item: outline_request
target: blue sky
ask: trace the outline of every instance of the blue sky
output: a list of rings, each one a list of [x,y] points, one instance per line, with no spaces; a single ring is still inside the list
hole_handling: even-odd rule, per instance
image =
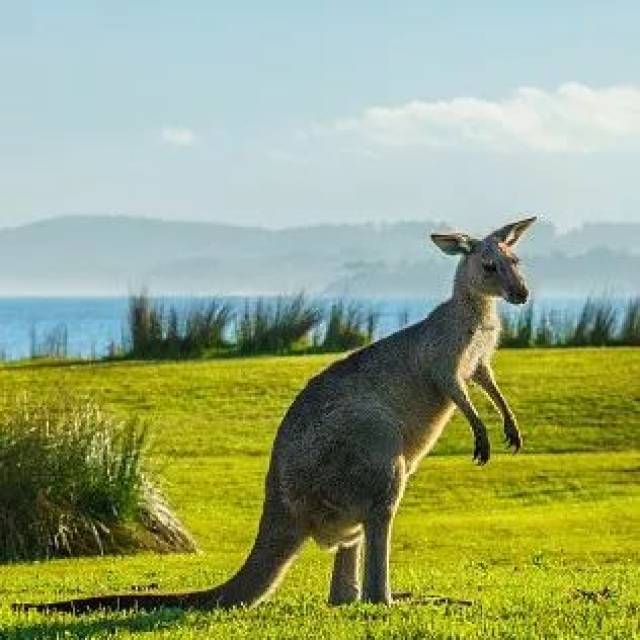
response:
[[[409,219],[439,219],[459,225],[504,218],[521,211],[535,211],[565,227],[592,220],[640,220],[640,192],[636,187],[640,148],[640,5],[635,2],[210,2],[60,2],[0,2],[0,225],[12,225],[54,215],[114,213],[273,226]]]

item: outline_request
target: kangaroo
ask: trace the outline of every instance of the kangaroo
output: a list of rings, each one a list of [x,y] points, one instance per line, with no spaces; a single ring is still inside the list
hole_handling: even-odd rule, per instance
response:
[[[466,382],[473,381],[483,389],[502,415],[506,441],[515,453],[523,446],[514,415],[496,383],[490,362],[500,332],[495,300],[501,297],[512,304],[523,304],[529,295],[512,247],[536,219],[530,218],[501,227],[480,241],[462,233],[432,234],[432,241],[447,254],[460,256],[451,298],[436,308],[427,318],[345,357],[311,379],[289,408],[276,435],[265,483],[265,500],[256,540],[243,566],[225,584],[209,589],[188,593],[112,595],[17,607],[78,613],[99,609],[148,609],[168,607],[207,609],[254,605],[270,595],[308,537],[336,553],[328,600],[335,605],[359,601],[392,603],[389,576],[390,534],[394,517],[408,479],[438,439],[457,406],[470,425],[474,441],[473,460],[483,466],[491,457],[486,427],[468,395]],[[364,559],[362,589],[359,566],[362,548]]]

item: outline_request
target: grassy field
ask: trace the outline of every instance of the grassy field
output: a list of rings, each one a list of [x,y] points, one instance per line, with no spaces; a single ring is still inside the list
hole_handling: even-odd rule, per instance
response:
[[[640,636],[640,349],[605,349],[500,351],[495,362],[498,377],[517,414],[525,439],[525,452],[516,456],[501,452],[501,424],[492,409],[474,392],[492,435],[494,456],[486,468],[471,464],[472,440],[460,416],[454,419],[436,449],[410,483],[396,522],[392,547],[392,578],[395,591],[412,591],[417,600],[388,607],[359,605],[330,609],[325,603],[332,558],[309,543],[271,602],[250,610],[203,613],[166,612],[95,615],[80,618],[11,613],[6,604],[22,600],[43,600],[137,588],[186,589],[219,583],[239,566],[252,541],[261,507],[262,485],[272,438],[284,411],[305,380],[333,360],[328,356],[226,360],[210,362],[6,366],[0,369],[0,387],[6,392],[48,393],[63,385],[93,393],[119,414],[137,413],[151,421],[153,437],[153,462],[166,481],[170,499],[199,542],[202,552],[196,555],[109,557],[0,566],[0,638],[144,637],[149,638],[448,638],[628,638]],[[432,593],[472,601],[472,606],[418,602]]]

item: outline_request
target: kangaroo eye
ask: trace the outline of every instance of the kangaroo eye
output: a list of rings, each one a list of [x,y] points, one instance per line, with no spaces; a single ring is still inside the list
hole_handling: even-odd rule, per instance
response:
[[[496,272],[497,268],[495,263],[493,262],[485,262],[484,261],[483,266],[484,271],[488,273],[492,273]]]

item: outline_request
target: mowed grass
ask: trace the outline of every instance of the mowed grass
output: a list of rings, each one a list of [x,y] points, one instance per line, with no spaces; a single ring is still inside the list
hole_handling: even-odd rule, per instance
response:
[[[93,394],[123,416],[135,412],[151,421],[153,438],[153,462],[165,479],[171,502],[199,541],[201,554],[163,556],[148,554],[0,566],[0,638],[139,637],[150,638],[491,638],[632,638],[640,633],[640,349],[605,349],[500,351],[496,358],[497,376],[517,415],[525,438],[525,451],[515,456],[503,452],[500,419],[477,391],[473,394],[492,434],[493,456],[488,466],[480,469],[471,463],[472,440],[464,421],[456,415],[433,454],[425,459],[408,487],[395,524],[391,566],[393,590],[413,592],[414,600],[388,607],[360,605],[332,609],[325,604],[332,558],[310,542],[271,601],[254,609],[204,613],[169,610],[153,613],[98,614],[82,617],[12,613],[6,605],[14,601],[36,601],[149,587],[170,590],[203,587],[222,581],[240,565],[253,540],[261,506],[263,481],[272,439],[285,409],[306,380],[331,362],[333,356],[245,359],[205,362],[4,366],[0,371],[0,384],[5,393],[53,393],[62,385]],[[419,602],[433,594],[472,601],[471,606]]]

